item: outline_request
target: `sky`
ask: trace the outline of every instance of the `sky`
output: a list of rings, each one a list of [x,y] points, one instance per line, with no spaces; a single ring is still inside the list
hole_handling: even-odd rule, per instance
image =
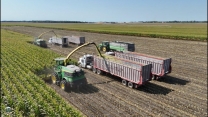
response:
[[[173,20],[182,21],[207,21],[207,0],[1,0],[1,21],[9,20],[18,21],[40,20],[69,21],[77,21],[98,22],[126,22],[149,21],[175,21]]]

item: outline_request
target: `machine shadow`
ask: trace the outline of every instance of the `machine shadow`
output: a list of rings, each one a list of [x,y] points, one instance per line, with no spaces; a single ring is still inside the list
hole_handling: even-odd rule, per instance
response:
[[[82,94],[89,94],[99,92],[99,91],[100,90],[91,84],[86,84],[85,86],[78,88],[75,89],[75,88],[68,91],[66,92],[72,92]]]
[[[163,77],[157,81],[167,83],[169,84],[180,85],[185,85],[190,82],[191,81],[189,81],[182,79],[171,76],[167,75],[168,76]]]
[[[116,81],[114,80],[111,80],[107,81],[95,83],[91,83],[94,85],[99,84],[105,84]]]
[[[54,45],[47,43],[47,47],[41,47],[41,48],[49,49],[54,47],[60,47],[60,48],[75,48],[70,45],[69,46],[63,46],[63,47],[59,45],[55,44]],[[27,43],[34,45],[33,43],[33,41],[26,41]],[[38,46],[38,45],[35,45],[35,46]],[[40,47],[40,46],[39,47]]]
[[[145,84],[146,85],[141,86],[136,89],[135,90],[142,91],[147,93],[154,94],[166,95],[171,92],[175,90],[170,89],[166,87],[161,86],[156,84],[151,83],[151,81]],[[97,83],[98,84],[103,84],[113,82],[118,82],[122,83],[121,82],[122,79],[120,77],[114,76],[110,74],[103,74],[103,76],[108,76],[106,77],[110,80],[109,81]],[[122,86],[122,84],[119,84],[120,85]],[[131,89],[133,90],[135,89]]]
[[[34,44],[33,41],[26,41],[26,42],[35,46],[36,46],[40,47],[44,49],[51,48],[49,46],[45,47],[42,47]]]
[[[175,90],[170,89],[166,87],[161,86],[156,84],[154,84],[150,82],[148,82],[148,83],[144,85],[139,87],[136,89],[134,90],[142,91],[147,93],[154,94],[166,95],[171,92]]]
[[[33,41],[26,41],[27,43],[32,44],[33,44]]]

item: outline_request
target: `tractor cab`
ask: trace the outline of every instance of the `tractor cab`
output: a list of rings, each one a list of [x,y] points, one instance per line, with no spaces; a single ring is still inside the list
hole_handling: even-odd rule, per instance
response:
[[[72,59],[67,60],[67,63],[65,65],[64,60],[67,58],[61,57],[54,59],[55,61],[55,68],[59,69],[60,67],[61,69],[61,66],[73,65],[76,64],[72,61],[70,60]]]
[[[102,46],[109,46],[109,41],[103,41],[102,44]]]
[[[62,57],[54,59],[55,61],[57,66],[64,66],[64,62],[65,58],[60,58]]]
[[[55,66],[54,70],[57,72],[60,72],[61,71],[61,67],[64,66],[64,62],[65,58],[58,58],[54,59],[55,61]]]
[[[99,43],[99,48],[100,50],[105,52],[108,51],[109,51],[110,45],[109,46],[109,41],[103,41],[100,45]]]

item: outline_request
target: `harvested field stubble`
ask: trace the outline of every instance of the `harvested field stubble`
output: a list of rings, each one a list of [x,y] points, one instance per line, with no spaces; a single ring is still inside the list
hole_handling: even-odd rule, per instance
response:
[[[65,30],[77,31],[90,32],[106,34],[122,35],[131,36],[148,37],[157,38],[161,38],[168,39],[166,38],[173,39],[186,40],[207,41],[207,24],[205,23],[135,23],[131,24],[127,23],[122,24],[101,24],[73,23],[22,23],[14,22],[16,23],[8,22],[3,22],[2,25],[5,26],[26,26],[30,27],[49,28]]]

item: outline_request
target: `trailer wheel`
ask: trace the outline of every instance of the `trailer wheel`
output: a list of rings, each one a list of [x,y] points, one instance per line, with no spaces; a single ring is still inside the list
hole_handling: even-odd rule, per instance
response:
[[[127,81],[126,80],[122,80],[122,84],[126,86],[127,85]]]
[[[128,82],[128,87],[133,88],[134,86],[135,85],[131,82]]]
[[[156,76],[154,75],[152,75],[152,80],[155,80],[156,78]]]
[[[62,90],[66,91],[67,87],[66,89],[66,81],[64,80],[62,80],[60,86]]]
[[[134,88],[137,89],[139,86],[140,85],[134,84]]]
[[[156,80],[159,80],[161,77],[160,76],[156,76]]]
[[[93,68],[93,72],[96,73],[97,71],[97,69],[95,68]]]
[[[97,69],[97,74],[101,75],[102,73],[103,72],[99,69]]]

